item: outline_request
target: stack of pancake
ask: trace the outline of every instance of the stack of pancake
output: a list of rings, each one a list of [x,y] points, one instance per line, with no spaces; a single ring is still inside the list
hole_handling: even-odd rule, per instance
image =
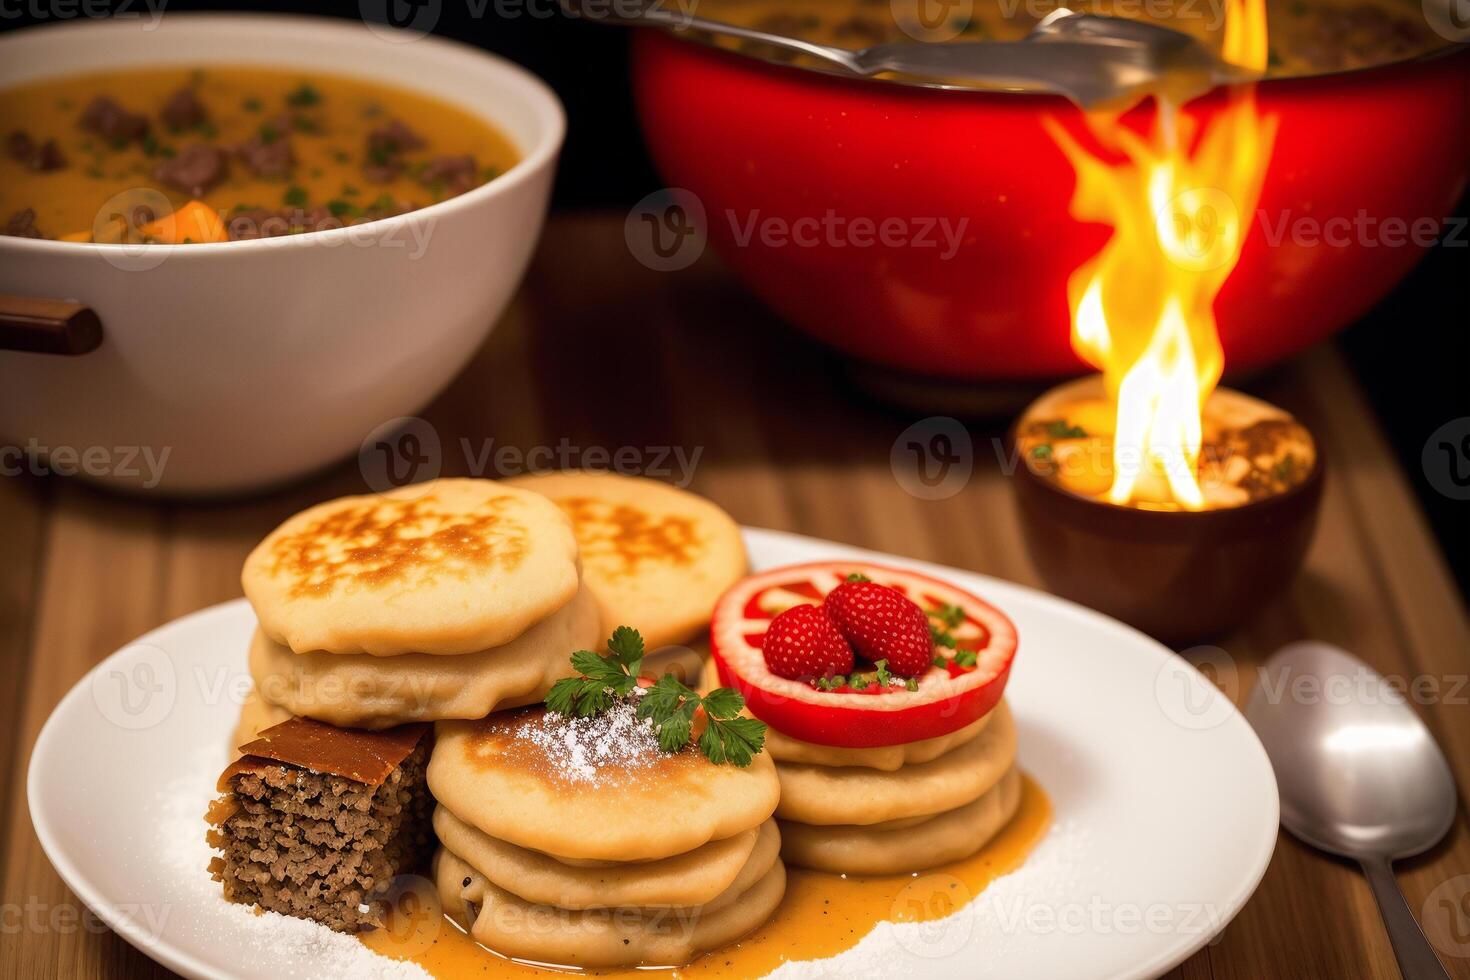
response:
[[[694,745],[666,754],[629,701],[591,719],[568,719],[536,707],[558,679],[573,676],[571,652],[598,649],[616,625],[639,628],[650,651],[691,641],[705,628],[714,600],[747,570],[738,525],[709,502],[654,481],[606,474],[566,473],[504,482],[448,479],[318,505],[287,520],[251,552],[241,579],[259,621],[248,656],[254,687],[234,742],[248,751],[222,778],[211,834],[227,896],[350,930],[381,922],[374,899],[431,836],[422,815],[434,806],[435,872],[445,907],[490,948],[509,955],[575,966],[680,965],[749,931],[770,916],[786,887],[774,812],[780,788],[772,759],[760,753],[749,768],[712,764]],[[358,840],[302,815],[346,786],[376,862],[329,882],[302,868],[342,864]],[[299,861],[261,872],[262,836],[280,832]],[[321,760],[384,754],[401,743],[410,748],[380,773]],[[438,721],[434,746],[407,737]]]
[[[779,833],[773,818],[780,787],[771,758],[759,753],[748,768],[713,764],[691,744],[675,754],[661,752],[654,732],[636,721],[631,701],[591,718],[571,719],[536,708],[498,714],[477,722],[440,722],[427,778],[438,804],[433,824],[442,846],[435,858],[434,877],[444,909],[485,946],[515,958],[587,968],[681,965],[750,931],[771,916],[786,889]]]
[[[601,607],[581,579],[577,544],[567,516],[537,493],[486,480],[444,479],[383,494],[343,498],[308,509],[280,525],[248,556],[242,576],[244,589],[260,620],[248,657],[255,692],[243,711],[237,746],[261,730],[296,714],[346,728],[384,729],[411,722],[481,718],[495,710],[538,702],[556,679],[570,675],[568,652],[596,646],[602,634]]]
[[[839,874],[884,874],[916,871],[966,857],[980,849],[1010,820],[1020,805],[1021,779],[1016,765],[1016,729],[1005,701],[965,728],[935,739],[877,748],[839,748],[796,740],[773,729],[767,731],[766,750],[776,761],[782,792],[777,812],[783,840],[782,857],[789,863]]]

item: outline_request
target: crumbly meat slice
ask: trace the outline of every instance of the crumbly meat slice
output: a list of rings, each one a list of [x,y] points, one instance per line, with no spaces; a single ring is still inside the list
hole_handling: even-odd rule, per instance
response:
[[[217,802],[211,816],[210,842],[220,853],[209,866],[228,900],[314,921],[340,932],[353,932],[382,925],[381,901],[398,875],[420,871],[430,854],[432,801],[425,781],[430,739],[426,738],[377,787],[283,763],[272,763],[230,776],[230,792]]]

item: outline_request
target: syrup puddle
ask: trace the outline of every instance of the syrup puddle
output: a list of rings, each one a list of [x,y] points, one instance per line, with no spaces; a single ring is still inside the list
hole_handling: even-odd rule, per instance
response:
[[[984,891],[992,881],[1019,868],[1050,827],[1052,812],[1049,798],[1031,778],[1023,775],[1022,799],[1016,816],[990,843],[968,859],[912,875],[844,877],[789,866],[786,894],[772,919],[738,942],[711,952],[682,968],[585,970],[539,967],[509,960],[479,945],[441,912],[436,897],[405,892],[386,928],[362,935],[363,944],[382,955],[415,963],[440,980],[466,977],[515,979],[574,975],[649,980],[764,976],[786,962],[828,958],[853,947],[880,922],[923,922],[950,916]]]

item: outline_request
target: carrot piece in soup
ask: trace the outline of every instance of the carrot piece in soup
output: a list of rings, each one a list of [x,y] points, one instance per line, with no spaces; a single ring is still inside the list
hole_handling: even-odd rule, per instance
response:
[[[167,244],[174,244],[228,241],[228,232],[218,212],[202,201],[191,200],[171,214],[142,226],[140,230],[146,237]]]

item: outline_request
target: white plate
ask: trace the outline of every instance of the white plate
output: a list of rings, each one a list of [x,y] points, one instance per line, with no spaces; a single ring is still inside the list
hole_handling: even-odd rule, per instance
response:
[[[959,914],[936,925],[880,926],[857,947],[832,962],[788,965],[783,974],[1038,978],[1152,976],[1167,970],[1209,941],[1241,908],[1264,874],[1277,837],[1278,797],[1268,758],[1242,716],[1202,676],[1159,644],[1106,617],[1035,591],[993,579],[781,533],[751,529],[746,536],[755,568],[834,558],[871,558],[931,571],[991,600],[1015,620],[1022,643],[1007,693],[1019,727],[1020,762],[1054,800],[1056,824],[1023,868],[996,883]],[[178,619],[112,655],[69,692],[43,728],[27,776],[31,818],[46,853],[71,889],[110,926],[152,958],[189,976],[332,976],[343,972],[344,938],[302,923],[281,924],[278,943],[258,917],[224,902],[205,873],[202,810],[211,797],[245,680],[245,652],[254,617],[242,599]]]

